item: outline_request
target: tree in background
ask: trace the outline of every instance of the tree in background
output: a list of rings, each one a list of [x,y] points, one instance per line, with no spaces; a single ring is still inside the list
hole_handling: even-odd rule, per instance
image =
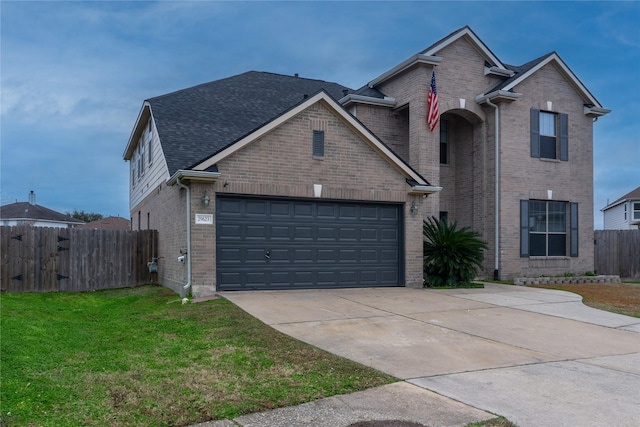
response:
[[[85,212],[84,210],[79,211],[75,209],[74,209],[73,213],[68,212],[66,213],[67,215],[79,220],[86,222],[90,222],[98,220],[103,219],[103,215],[102,214]]]
[[[488,246],[480,237],[479,233],[472,231],[467,227],[458,229],[456,222],[449,224],[446,219],[439,220],[432,217],[423,222],[423,234],[425,239],[423,244],[424,266],[424,271],[426,275],[426,285],[430,287],[456,287],[460,285],[469,283],[474,279],[484,260],[484,251]]]

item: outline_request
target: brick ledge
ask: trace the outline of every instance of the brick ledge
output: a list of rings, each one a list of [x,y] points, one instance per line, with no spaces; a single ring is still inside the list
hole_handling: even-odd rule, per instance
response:
[[[523,277],[514,279],[514,284],[519,286],[536,285],[561,284],[593,283],[612,283],[616,284],[621,283],[620,277],[617,275],[601,275],[597,276],[554,277]]]

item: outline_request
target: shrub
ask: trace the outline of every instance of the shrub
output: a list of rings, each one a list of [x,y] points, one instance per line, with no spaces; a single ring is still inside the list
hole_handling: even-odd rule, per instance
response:
[[[441,287],[448,286],[455,287],[472,281],[481,267],[484,257],[483,251],[487,248],[487,244],[480,237],[479,233],[472,231],[467,227],[458,229],[456,222],[449,224],[446,219],[439,220],[433,217],[423,222],[423,231],[424,241],[423,245],[424,267],[426,278],[426,285],[432,287]]]

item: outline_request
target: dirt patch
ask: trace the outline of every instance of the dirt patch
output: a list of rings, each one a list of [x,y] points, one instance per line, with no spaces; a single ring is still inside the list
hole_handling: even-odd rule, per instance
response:
[[[578,294],[583,296],[583,304],[599,309],[635,317],[640,317],[640,284],[632,284],[625,283],[621,284],[561,284],[539,285],[530,285],[530,287],[564,290]]]

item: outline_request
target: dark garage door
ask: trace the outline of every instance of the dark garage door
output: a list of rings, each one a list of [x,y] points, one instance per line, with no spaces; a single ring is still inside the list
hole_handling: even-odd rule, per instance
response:
[[[286,289],[399,286],[402,280],[402,237],[401,205],[327,201],[229,197],[218,197],[216,204],[217,242],[217,282],[219,290]]]

